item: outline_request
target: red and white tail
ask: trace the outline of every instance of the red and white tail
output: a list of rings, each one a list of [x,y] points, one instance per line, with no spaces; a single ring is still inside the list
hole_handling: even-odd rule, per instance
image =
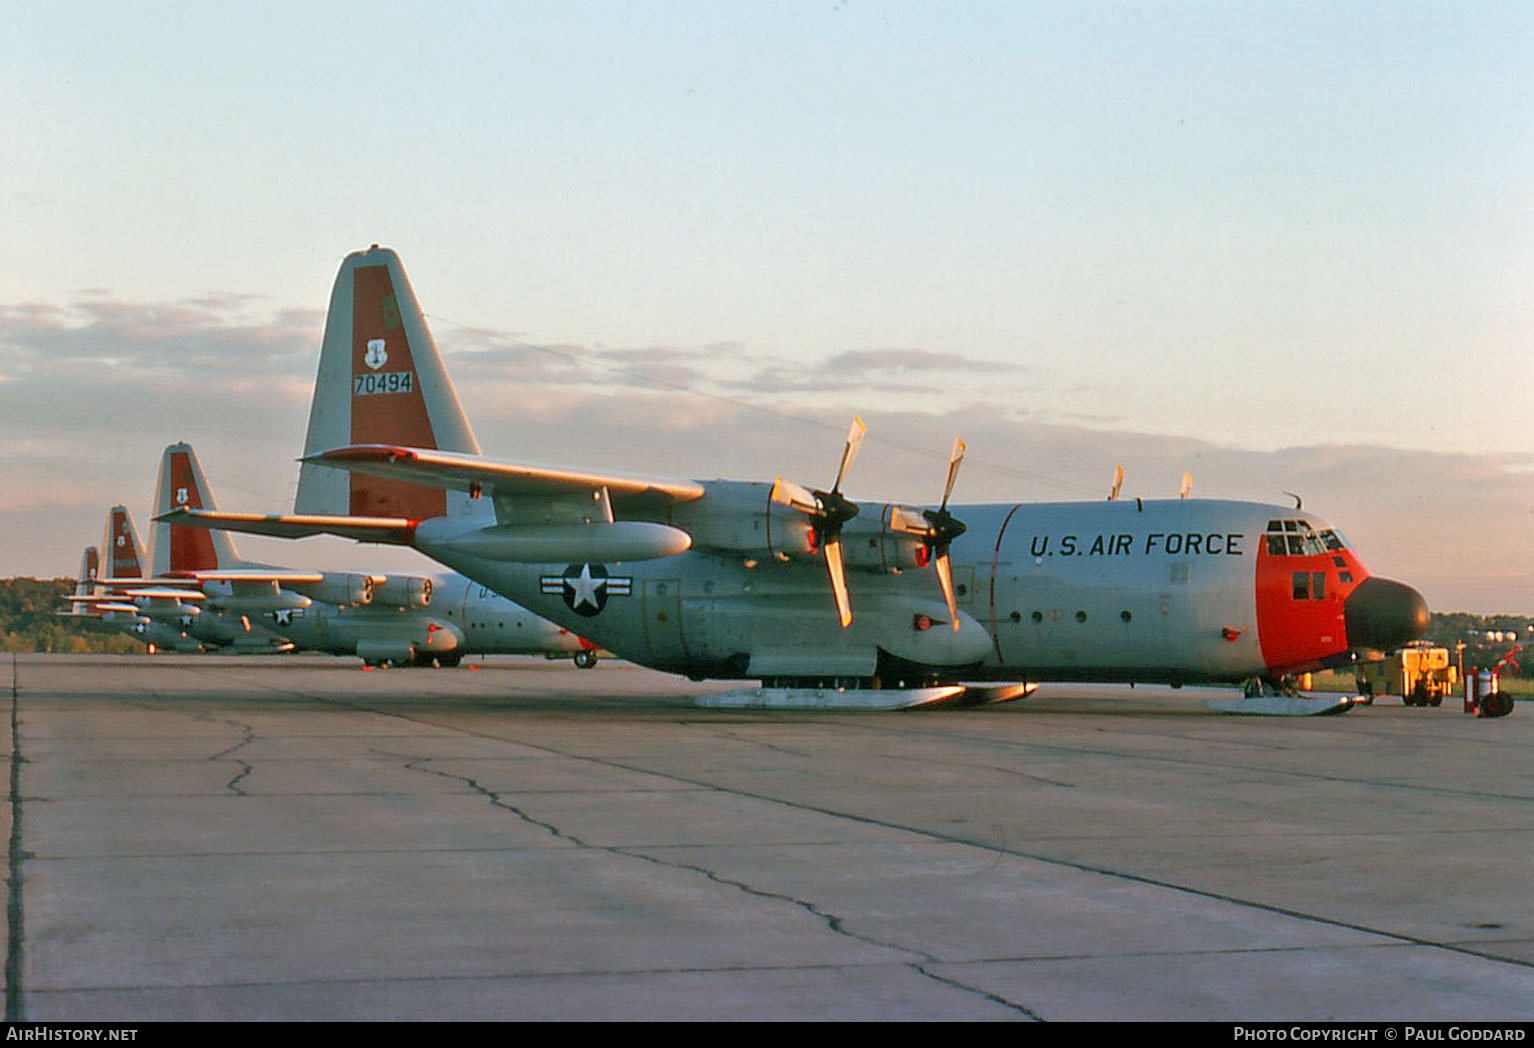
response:
[[[95,601],[103,598],[106,589],[97,581],[100,577],[100,560],[98,546],[89,546],[84,548],[77,581],[67,608],[56,613],[62,617],[97,619],[101,614]]]
[[[100,576],[100,566],[99,549],[95,546],[89,546],[84,549],[75,592],[78,596],[95,597],[103,590],[97,580]]]
[[[304,451],[305,455],[357,444],[387,444],[477,454],[481,449],[463,412],[407,276],[395,251],[376,246],[345,258],[332,291]],[[294,504],[296,513],[428,519],[459,511],[465,498],[458,493],[304,463]]]
[[[107,517],[104,544],[106,550],[108,577],[122,579],[137,579],[146,577],[144,552],[126,506],[118,505],[110,509]]]
[[[225,570],[246,565],[236,551],[228,532],[171,525],[157,520],[152,527],[153,569],[156,576],[191,571]],[[154,503],[154,516],[159,517],[178,508],[213,510],[217,508],[194,450],[188,443],[178,443],[167,446],[162,456]]]
[[[84,548],[77,582],[73,592],[74,598],[87,598],[93,600],[102,596],[105,591],[103,586],[97,581],[100,577],[100,562],[98,546],[89,546]],[[83,600],[72,601],[68,610],[59,613],[69,617],[87,617],[94,618],[98,615],[95,607]]]

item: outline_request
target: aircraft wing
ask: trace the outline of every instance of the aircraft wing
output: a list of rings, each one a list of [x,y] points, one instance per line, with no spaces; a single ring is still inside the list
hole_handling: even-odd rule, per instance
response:
[[[266,570],[233,569],[229,570],[193,571],[184,573],[180,576],[200,582],[223,582],[232,584],[276,582],[286,584],[318,583],[324,580],[324,573],[281,569]],[[385,576],[375,576],[375,581],[381,581]]]
[[[324,534],[330,534],[365,542],[387,544],[410,545],[417,521],[406,518],[286,514],[263,515],[179,508],[154,519],[180,526],[231,531],[282,538],[301,538]]]
[[[300,461],[424,485],[498,497],[509,496],[563,502],[605,489],[613,505],[631,511],[643,511],[700,498],[706,491],[699,483],[555,468],[493,460],[474,455],[392,445],[370,444],[342,447],[303,457]]]
[[[206,595],[199,589],[176,588],[130,588],[114,587],[113,592],[104,596],[68,595],[63,599],[72,603],[98,603],[129,598],[183,600],[198,601],[206,599]]]
[[[157,587],[133,588],[119,590],[121,596],[137,599],[187,601],[201,601],[207,599],[207,595],[198,589],[194,589],[161,586]]]

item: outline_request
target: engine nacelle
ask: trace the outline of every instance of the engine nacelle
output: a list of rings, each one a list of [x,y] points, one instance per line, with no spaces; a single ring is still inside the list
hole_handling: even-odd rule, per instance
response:
[[[368,605],[375,599],[375,588],[373,577],[367,574],[344,572],[326,572],[319,583],[304,584],[301,591],[316,600],[337,606]]]
[[[875,506],[863,505],[860,515],[844,525],[842,537],[845,564],[851,569],[892,573],[923,568],[931,561],[931,550],[921,538],[893,528],[896,519],[923,521],[919,510],[885,504],[877,507],[880,511],[877,517],[869,516]]]
[[[703,498],[673,507],[670,523],[690,534],[694,548],[759,560],[787,557],[809,561],[819,554],[809,517],[794,508],[771,501],[773,485],[765,483],[716,481],[708,483]]]
[[[811,517],[798,509],[771,500],[772,484],[741,482],[709,482],[704,498],[674,508],[671,522],[691,534],[695,548],[761,560],[789,558],[802,561],[819,560],[821,553]],[[844,523],[841,534],[844,561],[849,569],[889,573],[922,568],[929,562],[931,551],[919,536],[896,528],[897,519],[909,525],[926,525],[919,509],[882,504],[861,504],[859,515]]]
[[[430,577],[412,576],[390,576],[387,580],[374,586],[372,590],[372,602],[378,606],[406,608],[410,609],[427,607],[431,602],[433,590],[433,581]]]

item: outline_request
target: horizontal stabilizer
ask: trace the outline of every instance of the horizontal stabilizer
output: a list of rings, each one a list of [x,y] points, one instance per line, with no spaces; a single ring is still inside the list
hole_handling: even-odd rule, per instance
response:
[[[411,545],[418,521],[404,518],[285,514],[266,515],[188,510],[175,510],[158,519],[172,520],[180,526],[232,531],[283,538],[301,538],[324,534],[383,544]]]

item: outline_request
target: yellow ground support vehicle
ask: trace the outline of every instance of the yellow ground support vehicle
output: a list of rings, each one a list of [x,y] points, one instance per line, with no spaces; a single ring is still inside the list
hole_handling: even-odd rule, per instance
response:
[[[1456,691],[1457,674],[1447,649],[1422,640],[1387,656],[1383,662],[1360,664],[1357,668],[1357,689],[1367,702],[1380,695],[1400,695],[1407,706],[1440,706],[1444,695]]]

